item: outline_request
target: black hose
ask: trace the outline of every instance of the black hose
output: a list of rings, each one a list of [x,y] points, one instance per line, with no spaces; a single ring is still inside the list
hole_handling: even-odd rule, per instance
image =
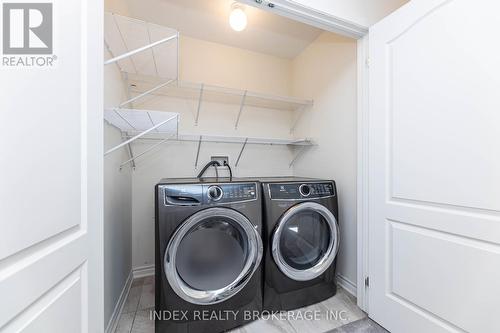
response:
[[[217,161],[210,161],[205,165],[198,175],[197,178],[201,179],[204,174],[209,167],[214,166],[221,166],[219,162]]]
[[[232,170],[230,166],[227,162],[228,161],[224,161],[224,166],[226,166],[228,168],[230,176],[230,181],[232,181],[232,176],[233,178],[232,171]]]

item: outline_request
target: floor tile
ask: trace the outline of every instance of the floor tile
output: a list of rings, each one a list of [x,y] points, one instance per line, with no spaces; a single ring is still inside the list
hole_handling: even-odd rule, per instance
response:
[[[389,333],[389,332],[372,320],[368,318],[363,318],[365,319],[358,320],[338,328],[329,332],[330,333]]]
[[[154,284],[147,284],[143,285],[139,303],[138,308],[138,310],[142,310],[154,308],[155,304],[155,288]]]
[[[269,333],[297,333],[295,329],[292,327],[288,321],[285,321],[273,319],[261,319],[240,327],[236,329],[236,333],[258,333],[262,332]]]
[[[154,320],[150,319],[150,310],[144,310],[142,311],[137,311],[133,324],[132,328],[131,333],[154,333],[155,329],[154,322]]]
[[[138,285],[130,288],[129,294],[126,300],[123,308],[122,313],[125,313],[136,312],[139,302],[142,291],[142,285]]]
[[[130,333],[132,326],[135,314],[135,312],[131,312],[133,313],[125,313],[121,314],[116,328],[115,333]]]
[[[136,278],[138,279],[133,279],[131,286],[131,287],[142,286],[144,283],[145,278]]]
[[[290,324],[298,333],[319,332],[326,332],[344,324],[347,322],[333,318],[330,314],[331,310],[316,304],[289,312],[291,315],[288,320]]]
[[[334,320],[336,316],[342,323],[342,324],[346,324],[366,317],[366,315],[356,304],[356,299],[342,289],[340,287],[336,295],[318,304],[329,312],[330,316],[328,316]]]
[[[312,332],[347,333],[388,333],[384,329],[366,317],[366,314],[357,307],[355,298],[340,287],[336,295],[320,303],[286,313],[280,317],[273,317],[265,316],[261,319],[230,331],[230,333],[308,333]],[[153,275],[134,280],[122,312],[117,328],[116,333],[154,333],[154,321],[150,319],[150,312],[154,307],[155,287]],[[278,318],[286,318],[285,320]]]
[[[153,276],[146,276],[148,277],[144,277],[144,285],[154,284],[155,280],[155,277]]]

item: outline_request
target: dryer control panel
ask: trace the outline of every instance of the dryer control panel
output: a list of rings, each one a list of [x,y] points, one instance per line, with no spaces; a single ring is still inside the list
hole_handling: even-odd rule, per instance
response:
[[[274,200],[296,200],[317,198],[330,197],[335,195],[335,190],[332,182],[321,182],[319,183],[284,183],[268,184],[270,198]]]

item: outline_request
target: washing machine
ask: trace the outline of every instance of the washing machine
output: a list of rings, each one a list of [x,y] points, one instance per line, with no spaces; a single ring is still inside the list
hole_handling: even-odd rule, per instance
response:
[[[263,253],[262,230],[262,207],[260,185],[256,182],[243,182],[215,179],[164,179],[155,187],[156,199],[156,263],[155,325],[157,333],[192,332],[221,332],[241,325],[252,319],[248,314],[259,312],[262,308],[262,276],[261,261]]]
[[[291,310],[320,302],[336,294],[336,282],[335,278],[336,260],[340,239],[339,233],[337,196],[335,182],[330,180],[319,180],[304,178],[278,178],[274,179],[261,179],[262,185],[264,216],[264,295],[263,310],[272,311]]]

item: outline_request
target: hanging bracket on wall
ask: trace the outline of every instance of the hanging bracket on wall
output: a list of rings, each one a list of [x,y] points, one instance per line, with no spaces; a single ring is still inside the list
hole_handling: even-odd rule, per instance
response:
[[[148,90],[145,92],[138,95],[123,102],[119,105],[119,108],[121,108],[142,98],[164,87],[169,85],[170,83],[174,81],[174,79],[173,79],[168,80],[168,81],[158,85],[153,88]]]
[[[237,160],[235,164],[235,167],[239,166],[238,165],[243,152],[247,144],[248,140],[248,138],[245,138],[245,140],[241,149],[238,156]]]
[[[195,120],[195,124],[197,127],[199,118],[200,113],[203,96],[204,89],[204,85],[202,82],[199,95],[199,99],[198,103],[197,112]]]
[[[135,160],[135,159],[132,148],[130,143],[127,145],[129,154],[130,157],[129,162],[131,162],[131,165],[132,167],[134,171],[136,167]],[[121,164],[119,168],[120,170],[121,171],[123,167],[126,163],[122,164]]]
[[[293,165],[298,159],[306,150],[306,149],[310,147],[311,146],[301,146],[299,150],[295,156],[292,160],[289,165],[289,167],[290,169]]]
[[[299,110],[298,109],[298,114],[290,130],[290,133],[293,133],[295,130],[304,113],[305,113],[306,107],[307,106],[301,106]]]
[[[195,164],[195,168],[197,168],[199,157],[200,150],[202,141],[202,136],[200,135],[198,143],[197,151],[196,155]]]
[[[235,125],[235,129],[238,129],[238,126],[242,112],[244,107],[247,94],[247,90],[245,90],[242,97],[241,101],[238,115],[236,121]]]

